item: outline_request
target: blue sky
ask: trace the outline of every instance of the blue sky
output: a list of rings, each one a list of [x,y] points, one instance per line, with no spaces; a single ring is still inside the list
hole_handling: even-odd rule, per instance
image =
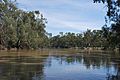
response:
[[[18,4],[18,7],[25,10],[32,11],[38,10],[43,14],[45,18],[47,18],[48,23],[46,24],[46,28],[47,32],[53,33],[55,35],[59,33],[60,32],[71,32],[80,33],[86,31],[88,29],[92,29],[90,30],[97,29],[101,29],[101,28],[104,24],[105,9],[105,5],[101,4],[95,4],[94,5],[93,0],[17,0]]]

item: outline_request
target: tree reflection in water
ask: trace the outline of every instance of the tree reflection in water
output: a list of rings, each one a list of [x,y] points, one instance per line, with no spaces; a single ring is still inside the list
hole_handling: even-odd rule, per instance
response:
[[[116,70],[117,68],[117,72],[114,76],[113,73],[111,76],[110,72],[107,77],[107,80],[120,80],[120,65],[118,64],[117,63]]]
[[[77,55],[74,55],[70,56],[72,55],[68,56],[70,55],[66,56],[53,56],[57,59],[55,60],[58,60],[60,64],[64,63],[65,62],[68,64],[74,64],[76,62],[77,63],[84,64],[84,67],[85,65],[87,69],[92,69],[90,68],[95,69],[97,69],[95,68],[100,69],[101,66],[106,68],[107,69],[106,72],[106,80],[120,80],[120,64],[117,64],[120,62],[117,63],[111,60],[111,58],[106,55],[103,56],[102,54],[102,56],[98,55],[90,55],[92,54],[88,55],[89,54],[85,55],[79,55],[75,56]],[[109,71],[110,67],[113,67],[115,71],[114,74],[110,72]],[[112,63],[114,64],[111,64]]]
[[[106,80],[120,80],[120,65],[118,64],[119,62],[112,61],[110,57],[107,55],[98,55],[86,54],[74,55],[68,54],[70,55],[46,55],[41,56],[41,58],[26,57],[28,56],[24,57],[22,56],[18,58],[19,57],[5,57],[5,56],[2,58],[1,56],[0,59],[3,59],[9,60],[8,63],[0,63],[0,80],[48,80],[50,79],[46,79],[46,76],[45,71],[44,71],[46,66],[49,67],[53,66],[52,65],[52,60],[55,60],[59,63],[57,64],[64,65],[62,64],[66,63],[66,65],[75,65],[75,63],[80,64],[81,64],[89,70],[91,69],[95,70],[93,69],[100,69],[101,67],[106,69]],[[114,68],[115,71],[114,74],[110,72],[111,67]],[[29,63],[34,63],[32,64],[28,64]],[[26,62],[27,64],[25,64]],[[113,64],[111,64],[112,62]],[[115,62],[116,64],[114,64]],[[38,64],[35,64],[36,63]]]
[[[44,59],[37,59],[37,60],[33,58],[23,57],[18,57],[20,58],[16,57],[17,58],[13,57],[11,57],[8,59],[12,61],[11,62],[5,63],[1,63],[0,66],[0,80],[43,80],[44,76],[43,71],[44,64],[28,64],[28,63],[32,62],[30,63],[38,62],[40,63],[44,61]],[[7,59],[9,58],[4,57]]]

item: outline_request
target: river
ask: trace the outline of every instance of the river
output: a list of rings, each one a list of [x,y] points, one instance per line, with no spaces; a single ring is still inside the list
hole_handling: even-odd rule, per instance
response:
[[[38,51],[0,51],[0,80],[120,80],[120,58],[119,53],[106,53],[102,52],[88,53],[78,52],[70,50],[40,50]]]

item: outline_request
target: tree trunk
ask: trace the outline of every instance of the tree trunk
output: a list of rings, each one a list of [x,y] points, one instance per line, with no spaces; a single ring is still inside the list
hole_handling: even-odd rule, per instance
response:
[[[17,51],[18,49],[19,51],[20,46],[19,43],[19,39],[16,44]]]

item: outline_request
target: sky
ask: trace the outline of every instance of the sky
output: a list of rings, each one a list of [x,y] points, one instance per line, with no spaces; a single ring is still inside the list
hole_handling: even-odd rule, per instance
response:
[[[93,0],[17,0],[18,6],[20,8],[24,10],[31,11],[39,10],[41,14],[43,14],[46,19],[47,19],[48,23],[46,25],[46,31],[50,33],[53,33],[53,35],[57,35],[60,32],[69,32],[80,33],[86,31],[88,29],[94,30],[95,29],[101,29],[101,28],[105,23],[104,19],[105,15],[105,11],[106,11],[105,7],[106,6],[101,3],[97,4],[93,3]]]

